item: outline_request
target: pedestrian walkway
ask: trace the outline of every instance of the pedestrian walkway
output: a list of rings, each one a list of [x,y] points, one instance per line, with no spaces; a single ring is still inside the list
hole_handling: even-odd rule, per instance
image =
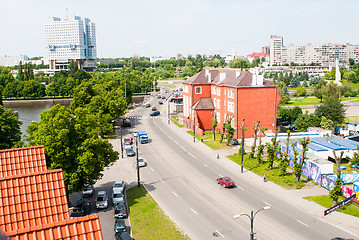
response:
[[[274,195],[281,196],[282,199],[296,207],[303,210],[317,218],[350,233],[354,235],[359,239],[359,218],[348,215],[338,212],[334,212],[324,217],[324,212],[325,208],[313,202],[303,199],[305,196],[328,195],[328,190],[316,185],[308,189],[290,190],[284,189],[270,181],[266,182],[263,182],[263,176],[259,176],[249,171],[245,170],[244,173],[241,173],[241,177],[255,183],[263,188],[264,190],[272,192]],[[240,145],[234,147],[230,149],[214,150],[210,148],[200,141],[193,142],[193,136],[187,133],[188,129],[177,127],[173,122],[169,124],[163,120],[163,124],[165,124],[174,131],[175,131],[177,135],[185,141],[193,143],[200,151],[202,154],[206,154],[210,158],[216,159],[216,154],[218,153],[220,157],[221,165],[228,169],[236,169],[240,173],[241,166],[226,158],[225,156],[237,153]],[[251,144],[254,139],[246,139],[246,145]]]

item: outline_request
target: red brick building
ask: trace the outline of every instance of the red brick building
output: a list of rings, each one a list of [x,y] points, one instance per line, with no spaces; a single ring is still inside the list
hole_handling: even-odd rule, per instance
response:
[[[239,123],[244,119],[246,120],[246,126],[245,137],[249,138],[253,137],[253,128],[255,121],[259,120],[261,128],[265,127],[269,130],[274,131],[276,124],[276,119],[277,107],[280,101],[280,96],[274,83],[263,78],[258,68],[252,72],[238,71],[223,70],[225,71],[213,70],[204,70],[183,82],[183,102],[184,124],[187,128],[193,129],[193,123],[195,122],[196,128],[196,132],[200,133],[204,130],[211,130],[212,126],[213,118],[216,117],[218,122],[216,129],[217,132],[221,132],[223,124],[227,119],[232,119],[232,127],[235,129],[234,138],[241,138],[241,131]]]

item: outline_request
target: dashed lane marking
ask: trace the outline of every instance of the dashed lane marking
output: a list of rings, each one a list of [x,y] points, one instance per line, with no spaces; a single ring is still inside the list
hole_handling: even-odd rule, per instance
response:
[[[239,189],[244,190],[242,187],[238,186],[237,186]]]
[[[187,153],[194,158],[197,158],[189,152]]]
[[[173,194],[177,197],[178,196],[174,191]]]
[[[321,221],[326,223],[334,227],[341,229],[341,230],[346,232],[354,236],[359,239],[359,235],[357,235],[357,234],[347,230],[344,228],[334,224],[323,219],[319,218],[320,221],[321,219]]]
[[[222,237],[224,237],[224,235],[217,230],[215,231]]]
[[[155,171],[153,170],[155,169],[151,168],[150,167],[151,171]]]
[[[183,146],[179,146],[185,151],[187,151]]]
[[[298,220],[297,221],[297,222],[307,227],[308,227],[308,225]]]
[[[176,140],[172,140],[178,145],[180,145]]]
[[[203,165],[206,167],[209,167],[204,163]]]
[[[165,182],[164,181],[161,177],[160,180],[161,182]]]
[[[191,211],[195,213],[197,215],[199,214],[192,208],[191,207]]]
[[[272,205],[265,201],[262,202],[268,206],[270,206]]]
[[[219,174],[218,173],[219,177],[223,177],[223,175]]]

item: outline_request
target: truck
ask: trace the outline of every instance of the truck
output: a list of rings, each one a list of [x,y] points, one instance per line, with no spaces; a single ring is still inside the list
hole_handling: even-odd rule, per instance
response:
[[[139,140],[141,144],[146,143],[148,143],[148,137],[146,132],[144,131],[138,131],[137,134]]]

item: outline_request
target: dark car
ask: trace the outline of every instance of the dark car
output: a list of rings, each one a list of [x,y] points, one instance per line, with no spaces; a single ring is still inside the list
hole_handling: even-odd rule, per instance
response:
[[[135,156],[135,153],[132,148],[126,148],[126,155],[129,156]]]
[[[125,223],[123,219],[116,219],[115,222],[114,227],[114,231],[117,233],[125,232],[126,230],[126,228]]]
[[[163,104],[163,101],[161,100],[160,99],[159,104]]]
[[[280,126],[286,126],[290,125],[290,122],[288,121],[282,121],[280,124]]]
[[[235,186],[235,182],[229,177],[219,177],[221,178],[217,178],[217,183],[222,185],[224,188],[229,187],[233,187]]]
[[[154,105],[152,108],[152,111],[156,111],[157,109]]]
[[[116,202],[116,203],[114,207],[114,216],[117,218],[126,218],[127,216],[127,210],[125,204],[122,202]]]
[[[289,129],[291,131],[295,131],[296,129],[295,124],[294,124],[290,126]]]
[[[160,99],[161,97],[161,95],[157,95],[157,98]]]
[[[121,127],[131,127],[131,121],[128,119],[122,119],[120,123],[121,125]]]
[[[149,103],[144,106],[147,108],[151,107],[151,103],[150,105]]]
[[[150,113],[150,116],[156,116],[160,115],[160,112],[158,111],[154,111]]]
[[[165,99],[167,97],[163,96],[162,95],[162,99]]]
[[[93,187],[94,186],[87,184],[85,184],[84,188],[82,190],[82,196],[85,197],[89,197],[93,196],[93,190],[94,192]]]
[[[235,145],[239,145],[239,143],[237,139],[233,139],[230,141],[230,145],[234,146]]]
[[[120,233],[115,233],[115,239],[118,240],[130,240],[134,239],[128,234],[130,233],[124,232]]]

